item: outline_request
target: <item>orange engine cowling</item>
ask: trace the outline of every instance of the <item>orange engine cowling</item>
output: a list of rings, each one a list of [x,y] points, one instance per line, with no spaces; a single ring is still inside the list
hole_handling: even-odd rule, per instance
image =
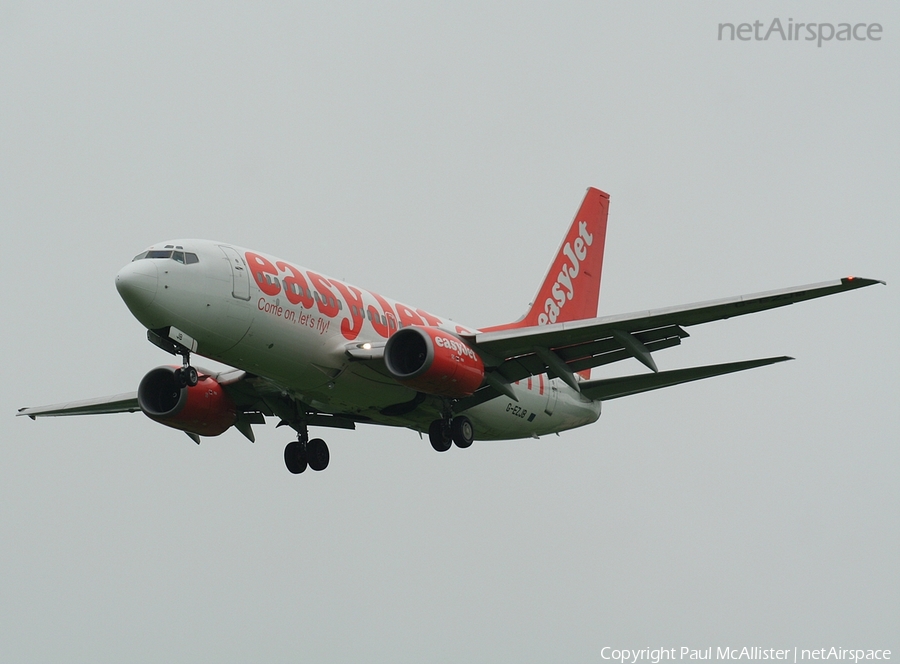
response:
[[[138,390],[138,401],[141,409],[148,417],[167,426],[204,436],[216,436],[221,434],[234,424],[237,418],[236,406],[216,380],[211,377],[202,375],[196,386],[182,387],[177,379],[176,372],[177,367],[162,366],[148,372],[140,383]]]
[[[384,360],[388,370],[397,381],[418,391],[434,395],[458,398],[470,395],[481,386],[484,375],[484,364],[474,350],[454,335],[438,328],[421,326],[410,326],[400,330],[390,337],[385,347]]]

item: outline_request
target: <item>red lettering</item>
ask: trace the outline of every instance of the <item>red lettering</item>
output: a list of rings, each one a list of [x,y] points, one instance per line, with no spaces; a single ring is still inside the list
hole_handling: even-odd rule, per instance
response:
[[[255,282],[262,292],[270,296],[277,296],[281,290],[277,277],[278,271],[274,265],[267,259],[255,253],[247,251],[245,255],[251,273]],[[274,279],[269,279],[266,275],[272,275]]]
[[[401,326],[416,325],[423,326],[425,322],[422,317],[421,317],[411,309],[405,305],[398,303],[396,305],[396,309],[399,320]]]
[[[327,280],[323,277],[309,270],[308,275],[319,296],[316,300],[318,309],[322,314],[330,318],[336,317],[339,313],[339,309],[333,293],[329,288]]]
[[[342,319],[340,328],[343,336],[349,340],[354,340],[359,334],[364,323],[364,312],[362,295],[360,290],[356,288],[335,280],[330,281],[340,292],[348,306],[347,317]]]
[[[416,309],[417,313],[425,319],[428,325],[433,326],[439,326],[442,322],[440,319],[426,312],[421,309]]]
[[[275,265],[278,269],[284,272],[289,272],[290,276],[283,277],[283,282],[285,294],[289,302],[294,305],[299,304],[308,309],[312,308],[314,302],[308,288],[308,284],[302,273],[292,265],[279,260]]]
[[[377,294],[370,291],[369,292],[378,302],[381,306],[383,313],[379,313],[377,309],[371,305],[367,306],[368,317],[372,323],[373,327],[378,334],[386,338],[390,336],[391,330],[388,325],[388,320],[386,316],[395,317],[392,309],[390,305],[384,298]]]
[[[273,314],[277,316],[282,316],[285,310],[282,307],[267,301],[263,298],[259,298],[258,305],[259,310],[269,314]]]

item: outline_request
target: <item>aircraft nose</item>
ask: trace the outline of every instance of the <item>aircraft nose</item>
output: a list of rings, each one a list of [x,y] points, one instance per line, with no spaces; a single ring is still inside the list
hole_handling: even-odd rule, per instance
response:
[[[146,313],[155,298],[158,290],[159,279],[157,261],[144,259],[131,262],[119,271],[116,277],[116,288],[130,310],[139,318],[141,313]]]

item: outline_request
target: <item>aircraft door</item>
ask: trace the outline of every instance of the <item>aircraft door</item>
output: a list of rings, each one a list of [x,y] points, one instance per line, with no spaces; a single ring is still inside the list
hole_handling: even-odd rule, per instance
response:
[[[249,276],[248,271],[245,263],[234,248],[228,246],[220,245],[220,248],[228,259],[233,277],[233,297],[242,300],[250,300]]]
[[[393,313],[393,312],[389,310],[385,314],[386,319],[388,327],[388,335],[391,336],[399,329],[396,318]]]

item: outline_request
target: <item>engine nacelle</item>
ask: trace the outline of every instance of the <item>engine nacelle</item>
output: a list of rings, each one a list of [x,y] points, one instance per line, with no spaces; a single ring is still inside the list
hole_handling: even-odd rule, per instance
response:
[[[221,434],[234,424],[237,418],[236,406],[216,380],[208,376],[201,375],[199,382],[194,386],[182,387],[176,376],[176,367],[162,366],[148,372],[140,383],[138,390],[138,401],[142,411],[150,418],[167,426],[204,436],[216,436]]]
[[[484,375],[484,364],[475,351],[454,335],[438,328],[421,326],[410,326],[399,330],[388,339],[384,353],[384,360],[388,370],[397,381],[418,391],[434,395],[458,398],[470,395],[481,386]]]

